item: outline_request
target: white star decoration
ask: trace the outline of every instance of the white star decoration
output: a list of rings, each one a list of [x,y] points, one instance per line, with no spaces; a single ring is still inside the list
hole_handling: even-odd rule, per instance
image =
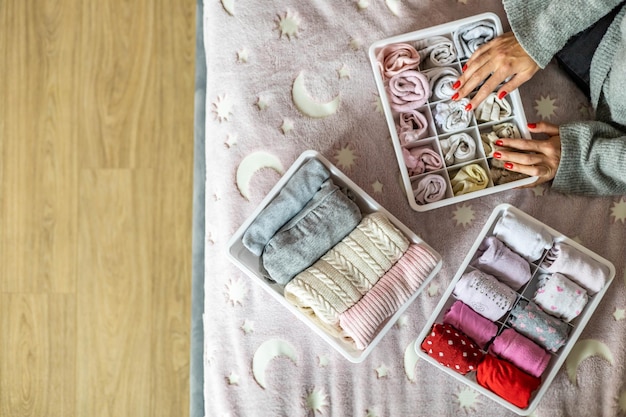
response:
[[[247,49],[244,48],[237,52],[237,61],[240,63],[247,63],[249,58],[249,53]]]
[[[349,145],[344,146],[337,151],[334,156],[336,160],[338,165],[343,169],[350,169],[354,165],[356,158],[354,152]]]
[[[362,46],[362,42],[361,40],[356,38],[352,38],[349,43],[351,48],[355,51],[356,51],[360,50]]]
[[[372,185],[373,191],[376,193],[381,193],[383,190],[383,184],[378,180],[376,180]]]
[[[294,128],[292,120],[285,118],[281,126],[281,130],[283,131],[283,134],[286,134],[290,132]]]
[[[240,379],[238,375],[232,372],[231,372],[229,376],[227,377],[229,386],[230,385],[238,385]]]
[[[377,378],[384,378],[388,376],[389,370],[384,364],[382,364],[377,368],[375,370],[377,374]]]
[[[543,196],[546,190],[546,186],[542,184],[532,188],[532,192],[533,192],[535,197]]]
[[[456,221],[456,225],[466,227],[470,225],[474,219],[474,211],[471,205],[467,205],[463,204],[463,205],[457,208],[454,213],[454,220]]]
[[[306,396],[306,405],[307,409],[314,412],[318,412],[323,414],[324,408],[328,406],[328,397],[325,393],[323,388],[317,389],[319,388],[315,388]]]
[[[279,15],[277,25],[280,32],[280,37],[286,36],[290,41],[292,37],[297,37],[298,33],[299,25],[301,24],[301,20],[298,14],[294,12],[293,14],[288,11],[282,16]]]
[[[624,320],[626,317],[626,311],[625,309],[617,308],[616,306],[613,316],[616,321]]]
[[[379,417],[379,414],[378,407],[371,407],[373,408],[369,408],[365,411],[367,411],[366,417]]]
[[[438,295],[439,291],[439,285],[435,283],[431,283],[429,286],[428,290],[428,294],[430,297],[434,297]]]
[[[254,330],[254,322],[250,321],[247,319],[245,319],[241,327],[241,329],[245,334],[249,334],[253,332]]]
[[[233,306],[238,305],[236,304],[242,305],[243,300],[246,294],[246,288],[242,281],[238,279],[230,279],[228,283],[225,285],[226,289],[225,294],[227,301]]]
[[[233,104],[229,100],[225,94],[219,96],[213,101],[212,106],[212,111],[216,118],[220,123],[224,121],[230,120],[229,118],[232,114]]]
[[[318,363],[319,367],[326,367],[329,363],[329,361],[328,356],[324,355],[318,355]]]
[[[408,316],[405,314],[399,317],[396,323],[396,326],[399,328],[403,328],[408,326],[409,320]]]
[[[457,403],[458,403],[459,409],[461,409],[466,413],[470,411],[475,412],[475,407],[481,403],[478,399],[479,394],[474,390],[468,387],[462,387],[454,396]]]
[[[382,103],[380,97],[377,93],[374,93],[374,96],[373,103],[375,111],[381,114],[383,114],[383,108]]]
[[[550,120],[555,114],[556,109],[559,108],[555,104],[556,99],[552,99],[549,95],[547,96],[540,96],[542,97],[534,102],[536,103],[535,107],[538,116],[545,120]]]
[[[225,145],[229,148],[237,144],[237,136],[234,134],[230,134],[230,132],[227,136],[225,143]]]
[[[611,216],[614,217],[614,222],[620,221],[623,225],[626,220],[626,201],[623,197],[613,203],[613,207],[611,209]]]
[[[344,78],[350,79],[350,72],[345,63],[344,65],[343,63],[342,67],[337,70],[339,78],[341,79]]]
[[[260,96],[259,96],[257,100],[256,105],[260,111],[265,110],[268,106],[268,101],[264,98]]]

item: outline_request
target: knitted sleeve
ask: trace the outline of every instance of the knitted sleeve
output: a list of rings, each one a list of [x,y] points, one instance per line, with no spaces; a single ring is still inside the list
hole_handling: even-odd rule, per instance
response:
[[[570,37],[587,28],[620,4],[620,0],[503,0],[503,4],[512,29],[518,40],[522,46],[541,68],[545,67],[556,53],[564,46]]]
[[[610,124],[598,121],[588,121],[564,124],[560,126],[561,150],[561,162],[551,188],[559,192],[589,195],[626,195],[626,132],[618,130]]]

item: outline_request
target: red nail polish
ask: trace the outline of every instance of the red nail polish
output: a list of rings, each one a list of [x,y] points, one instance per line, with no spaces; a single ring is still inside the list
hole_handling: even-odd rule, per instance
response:
[[[507,169],[511,169],[513,168],[513,164],[509,162],[507,162],[504,164],[504,168]]]
[[[454,94],[451,98],[453,100],[457,100],[459,98],[459,94],[458,92]]]
[[[536,128],[537,124],[536,126],[536,123],[529,123],[527,124],[528,128],[532,129]]]
[[[472,104],[470,103],[465,106],[465,111],[470,111],[472,108]]]
[[[501,91],[498,96],[498,97],[501,101],[508,93],[505,91]]]
[[[494,152],[493,157],[499,159],[500,159],[502,155],[501,154],[500,152]]]
[[[462,72],[465,72],[467,69],[467,64],[464,64],[462,68]]]
[[[503,141],[501,140],[496,140],[495,143],[498,146],[503,146]]]
[[[456,90],[457,89],[459,88],[461,84],[459,80],[457,80],[452,86],[452,88]]]

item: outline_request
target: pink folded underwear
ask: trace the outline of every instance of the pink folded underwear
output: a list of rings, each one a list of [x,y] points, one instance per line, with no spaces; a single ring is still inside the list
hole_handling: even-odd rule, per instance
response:
[[[430,95],[430,88],[427,77],[418,71],[412,70],[406,70],[395,75],[388,81],[387,91],[389,96],[391,108],[398,112],[405,112],[413,110],[424,105]]]
[[[399,118],[399,127],[398,125],[399,138],[402,144],[405,145],[409,143],[417,141],[427,135],[428,127],[428,121],[423,113],[418,110],[411,110],[406,112],[400,113]]]
[[[409,176],[418,175],[427,172],[438,170],[443,168],[443,162],[441,157],[438,153],[427,147],[417,147],[409,149],[402,148],[403,155],[405,164],[407,168]]]
[[[438,201],[444,198],[446,193],[446,181],[442,176],[435,174],[429,174],[419,179],[413,191],[415,199],[418,204],[426,204]]]
[[[532,376],[539,377],[543,374],[551,358],[550,353],[529,339],[517,332],[513,329],[509,328],[504,330],[501,334],[496,337],[489,349],[490,352],[502,358],[507,360]]]
[[[496,335],[498,328],[496,324],[475,312],[468,306],[462,302],[457,300],[444,315],[443,322],[449,324],[463,332],[475,342],[482,350],[490,340]]]
[[[386,80],[403,71],[417,68],[420,61],[420,57],[416,49],[408,43],[397,43],[388,45],[379,50],[376,55],[378,65],[384,80]]]

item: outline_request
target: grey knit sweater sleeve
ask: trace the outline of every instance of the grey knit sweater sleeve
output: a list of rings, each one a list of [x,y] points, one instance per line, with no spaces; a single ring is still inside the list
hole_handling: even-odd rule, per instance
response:
[[[620,0],[503,0],[503,4],[513,31],[522,46],[541,68],[545,68],[552,58],[566,43],[571,36],[589,27],[619,4]]]

